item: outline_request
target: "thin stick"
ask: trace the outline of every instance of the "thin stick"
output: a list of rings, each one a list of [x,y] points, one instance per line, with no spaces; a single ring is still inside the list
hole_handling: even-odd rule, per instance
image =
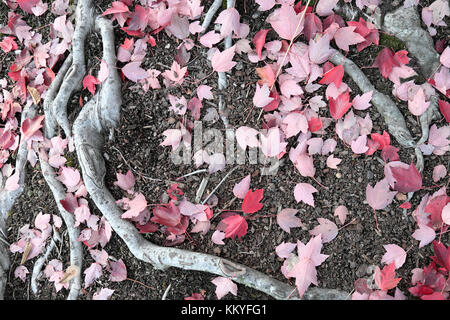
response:
[[[215,192],[227,178],[231,173],[235,171],[238,167],[234,167],[231,171],[226,174],[225,176],[213,190],[207,197],[207,198],[203,200],[201,204],[203,204],[207,202],[207,201]]]

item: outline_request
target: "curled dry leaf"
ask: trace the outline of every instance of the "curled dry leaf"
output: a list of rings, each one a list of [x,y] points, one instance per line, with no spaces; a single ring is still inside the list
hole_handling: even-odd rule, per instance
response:
[[[66,270],[62,278],[61,277],[60,283],[66,283],[68,282],[79,274],[80,271],[78,267],[74,265],[70,265]]]

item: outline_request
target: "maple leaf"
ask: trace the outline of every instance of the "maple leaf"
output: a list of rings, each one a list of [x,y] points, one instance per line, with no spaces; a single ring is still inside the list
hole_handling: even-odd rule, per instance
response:
[[[247,231],[248,227],[248,225],[246,219],[241,216],[236,214],[223,219],[221,222],[222,222],[226,225],[225,232],[225,238],[230,238],[234,239],[237,236],[241,241],[241,237],[245,235]]]
[[[134,82],[137,82],[144,79],[148,78],[149,76],[148,72],[140,67],[141,63],[141,61],[134,61],[126,64],[122,69],[123,74],[130,80]]]
[[[306,15],[305,13],[304,24],[304,34],[307,41],[310,41],[316,34],[321,33],[322,33],[323,29],[322,22],[314,13],[307,13]]]
[[[232,7],[221,11],[215,22],[216,23],[221,24],[220,33],[221,37],[224,38],[229,35],[233,32],[236,34],[240,33],[239,32],[240,26],[240,15],[238,11],[234,8]]]
[[[375,270],[374,277],[375,282],[379,289],[385,291],[395,288],[401,279],[402,278],[394,278],[395,276],[395,265],[393,262],[389,265],[385,266],[382,270],[377,266]]]
[[[338,96],[336,100],[331,97],[330,96],[329,103],[329,107],[331,116],[336,120],[341,118],[350,108],[353,104],[348,100],[350,99],[348,91],[345,91]]]
[[[256,33],[252,41],[255,45],[256,47],[256,51],[259,59],[261,59],[262,55],[262,49],[265,43],[267,33],[272,29],[262,29]]]
[[[236,197],[240,199],[244,199],[249,190],[251,177],[252,176],[248,175],[246,177],[242,179],[239,183],[235,185],[233,189],[233,193]]]
[[[347,215],[349,214],[348,209],[343,205],[339,205],[335,210],[333,215],[338,217],[338,218],[342,225],[343,223],[344,225]]]
[[[291,112],[283,119],[282,124],[286,125],[286,127],[283,131],[285,132],[287,138],[297,135],[300,131],[306,134],[308,131],[308,127],[309,127],[307,119],[304,115],[297,112]]]
[[[350,27],[344,27],[337,30],[334,36],[334,40],[335,40],[337,46],[341,49],[345,51],[349,51],[349,46],[352,45],[360,43],[365,41],[365,39],[359,34],[353,31],[357,28],[353,26],[348,26]]]
[[[404,193],[410,192],[414,192],[422,188],[422,178],[419,172],[412,162],[411,165],[406,169],[399,167],[391,167],[391,171],[394,178],[396,180],[394,190]]]
[[[384,263],[389,264],[393,262],[395,265],[395,269],[397,269],[401,267],[404,263],[406,259],[407,254],[404,249],[395,244],[389,244],[383,246],[386,251],[386,252],[383,256],[381,262]]]
[[[430,101],[426,102],[426,99],[424,91],[422,87],[421,86],[414,96],[412,100],[408,100],[408,108],[411,113],[416,116],[420,116],[421,115],[427,110],[430,105]]]
[[[290,40],[296,37],[302,32],[303,28],[304,22],[301,22],[301,25],[297,28],[299,24],[301,18],[301,14],[296,14],[295,9],[290,5],[283,3],[281,7],[275,10],[268,16],[266,20],[278,34],[282,39]]]
[[[296,279],[295,283],[300,296],[301,298],[311,284],[317,285],[317,274],[316,267],[320,265],[329,256],[320,253],[322,246],[322,241],[320,236],[315,236],[317,237],[312,237],[306,245],[301,242],[302,241],[297,241],[298,257],[298,261],[287,274],[288,277],[295,277]]]
[[[243,127],[239,127],[236,131],[236,139],[240,147],[241,148],[245,151],[248,145],[251,148],[258,147],[260,143],[257,137],[259,133],[258,131],[252,128],[245,126],[241,126]]]
[[[433,248],[435,256],[431,256],[432,260],[438,264],[444,267],[448,271],[450,271],[450,247],[446,248],[444,244],[440,242],[437,241],[433,241]]]
[[[114,292],[116,290],[114,290],[107,288],[103,288],[99,291],[94,293],[92,299],[93,300],[108,300]]]
[[[415,231],[412,235],[413,238],[419,241],[420,241],[419,246],[419,248],[421,248],[432,242],[435,239],[436,235],[434,229],[426,225],[422,224],[418,224],[419,228],[415,230]]]
[[[11,36],[7,36],[9,37],[5,37],[0,43],[0,48],[6,53],[10,52],[12,50],[16,50],[18,49],[18,45],[17,44],[14,40],[15,38]]]
[[[242,205],[242,209],[244,213],[254,213],[260,210],[260,209],[265,205],[259,202],[263,199],[264,189],[258,189],[254,191],[253,192],[250,188],[245,196]]]
[[[444,117],[447,122],[450,123],[450,102],[449,102],[442,100],[439,99],[438,102],[440,111]]]
[[[117,260],[119,261],[109,261],[109,266],[111,270],[110,276],[109,280],[115,282],[119,282],[123,281],[127,279],[127,272],[126,267],[122,259]]]
[[[275,73],[270,65],[265,65],[264,67],[260,68],[255,68],[258,75],[261,79],[257,81],[259,85],[267,84],[268,88],[272,87],[275,82]]]
[[[282,229],[288,233],[290,233],[290,228],[299,227],[304,227],[304,226],[301,221],[300,218],[294,216],[297,214],[298,210],[290,208],[286,208],[282,210],[277,214],[277,222]]]
[[[41,0],[16,0],[16,1],[19,5],[22,10],[30,14],[33,14],[32,7],[33,7]]]
[[[116,173],[117,181],[113,184],[119,187],[123,190],[128,192],[131,191],[134,186],[135,182],[135,179],[133,174],[131,170],[128,170],[128,171],[125,175],[120,173]]]
[[[340,85],[341,85],[343,76],[344,76],[344,69],[343,65],[339,65],[331,69],[324,74],[322,79],[320,80],[319,84],[327,84],[334,83],[338,89]]]
[[[231,70],[236,64],[238,62],[232,61],[232,60],[234,56],[235,52],[236,45],[233,46],[221,52],[217,49],[211,59],[211,64],[214,71],[219,72],[227,72]]]
[[[137,217],[141,212],[145,210],[147,206],[147,202],[144,195],[139,193],[140,194],[137,194],[133,200],[128,202],[129,209],[121,215],[121,218],[125,219],[130,218]]]
[[[321,16],[327,16],[333,13],[333,10],[336,5],[338,2],[338,0],[320,0],[317,4],[316,9],[316,13]]]
[[[366,135],[362,135],[357,138],[357,139],[352,141],[351,143],[351,147],[352,151],[356,154],[362,154],[366,152],[369,148],[367,146],[367,137]]]
[[[85,89],[87,88],[89,92],[93,95],[95,95],[95,91],[96,91],[95,85],[102,83],[95,77],[91,75],[86,75],[83,80],[82,82],[83,84],[83,89]]]
[[[268,104],[274,100],[274,99],[270,97],[270,92],[269,87],[265,84],[261,85],[260,87],[257,83],[256,85],[256,89],[255,94],[253,98],[253,103],[256,107],[261,108],[265,107]]]
[[[155,223],[158,223],[170,227],[174,227],[181,223],[181,214],[178,208],[172,200],[169,203],[165,205],[155,206],[153,209],[153,216],[150,220]]]
[[[334,52],[334,49],[330,48],[330,37],[328,34],[324,34],[323,36],[315,40],[311,39],[310,38],[308,51],[309,53],[309,58],[313,63],[318,64],[325,63],[323,62],[327,61]]]
[[[237,286],[231,279],[223,277],[215,277],[211,282],[217,286],[215,292],[219,300],[224,296],[229,293],[231,293],[236,296],[237,294]]]
[[[26,141],[34,135],[42,126],[42,121],[44,120],[45,116],[46,115],[42,115],[40,116],[36,116],[32,119],[27,118],[23,121],[22,125],[21,130],[23,141]]]
[[[375,187],[373,187],[369,184],[367,185],[366,190],[366,199],[369,205],[375,210],[382,210],[392,202],[394,197],[398,193],[395,191],[389,191],[389,184],[386,178],[376,183]]]
[[[102,267],[99,263],[95,262],[93,263],[92,263],[90,267],[89,267],[84,271],[85,277],[84,287],[85,289],[88,287],[97,279],[102,275]]]
[[[397,62],[395,61],[394,56],[394,52],[389,48],[383,48],[385,49],[381,50],[374,62],[372,67],[377,67],[384,78],[387,78],[390,74],[391,73],[394,66],[399,66]]]
[[[318,190],[308,183],[300,183],[295,186],[294,191],[294,196],[296,201],[299,202],[301,201],[313,207],[314,207],[314,200],[313,193],[318,192]]]
[[[316,236],[321,236],[322,238],[322,242],[325,243],[332,241],[337,235],[338,233],[338,229],[335,223],[331,221],[328,219],[322,218],[318,218],[319,225],[309,231],[310,234]]]

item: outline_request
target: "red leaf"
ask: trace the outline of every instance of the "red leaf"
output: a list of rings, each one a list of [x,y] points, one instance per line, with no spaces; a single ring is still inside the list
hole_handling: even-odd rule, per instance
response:
[[[382,159],[386,162],[394,161],[398,161],[399,160],[399,156],[398,153],[399,149],[393,146],[389,145],[382,149],[381,155]]]
[[[411,203],[409,202],[405,202],[403,203],[398,207],[401,208],[406,209],[410,209],[411,207]]]
[[[397,63],[394,59],[394,53],[391,49],[387,48],[381,50],[374,62],[373,66],[378,68],[383,77],[386,78],[389,76],[392,70],[394,65],[397,65]]]
[[[38,0],[18,0],[16,1],[22,9],[24,11],[30,14],[33,14],[32,10],[30,9],[34,6],[40,1]]]
[[[225,238],[230,238],[234,239],[237,236],[239,239],[246,234],[248,227],[247,220],[239,215],[233,215],[222,220],[222,222],[226,224],[227,226],[225,230]]]
[[[271,88],[275,82],[275,74],[271,66],[269,65],[265,65],[264,67],[260,68],[256,68],[256,72],[261,79],[257,81],[259,85],[267,84],[268,87]]]
[[[447,195],[444,195],[436,197],[429,201],[428,205],[425,207],[424,212],[426,213],[430,213],[431,226],[434,227],[439,227],[443,223],[442,218],[442,213],[443,209],[446,205],[446,204],[450,202],[450,197],[447,196]]]
[[[433,249],[435,254],[436,255],[431,257],[436,263],[444,267],[449,271],[450,271],[450,247],[446,248],[445,245],[440,242],[434,241],[433,242]]]
[[[344,74],[344,69],[343,65],[338,65],[330,70],[324,74],[323,78],[320,80],[319,84],[327,84],[327,85],[333,82],[336,86],[338,88],[339,88],[343,78]]]
[[[85,89],[87,88],[92,95],[94,95],[96,90],[95,85],[102,83],[95,77],[91,75],[87,75],[83,80],[83,89]]]
[[[439,99],[438,102],[440,111],[444,117],[447,122],[450,123],[450,103]]]
[[[381,150],[390,145],[390,138],[389,133],[388,133],[385,131],[384,130],[382,135],[381,135],[377,133],[373,133],[371,134],[371,138],[379,144],[378,149],[379,150]]]
[[[413,192],[422,189],[422,178],[419,172],[413,163],[406,169],[399,167],[391,167],[392,174],[395,180],[396,180],[394,190],[404,193],[409,192]]]
[[[322,23],[320,19],[313,13],[308,13],[305,15],[304,22],[304,34],[307,41],[314,37],[317,33],[321,33],[323,30]]]
[[[254,213],[258,211],[264,206],[260,201],[263,197],[264,189],[260,189],[253,191],[250,189],[247,193],[243,201],[242,206],[242,210],[246,213]]]
[[[322,120],[321,122],[320,118],[313,117],[308,121],[309,131],[313,132],[317,131],[321,129],[323,124],[322,125]]]
[[[393,261],[390,265],[386,266],[381,270],[378,266],[376,267],[374,279],[376,284],[379,288],[381,290],[386,291],[390,289],[395,288],[401,279],[402,278],[394,278],[395,276],[395,264]]]
[[[266,40],[266,36],[269,30],[272,30],[270,29],[263,29],[259,31],[258,31],[254,37],[252,42],[254,43],[256,47],[256,51],[258,55],[258,58],[261,59],[262,51],[262,49],[264,45]]]
[[[352,105],[352,104],[349,100],[349,92],[347,91],[338,96],[338,97],[335,101],[331,96],[329,102],[330,113],[332,117],[337,120],[341,118],[349,109]]]
[[[42,126],[42,122],[46,116],[42,115],[41,116],[37,116],[32,119],[26,119],[23,123],[21,129],[23,136],[23,141],[27,140],[37,132]]]
[[[171,201],[166,205],[162,206],[156,206],[153,210],[153,216],[150,220],[153,222],[161,224],[170,227],[174,227],[176,226],[180,223],[181,219],[181,214],[177,206]]]

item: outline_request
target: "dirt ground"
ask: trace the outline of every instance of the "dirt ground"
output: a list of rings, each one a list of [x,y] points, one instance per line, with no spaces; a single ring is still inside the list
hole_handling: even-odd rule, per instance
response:
[[[379,264],[385,251],[382,245],[394,243],[409,251],[406,263],[398,270],[398,276],[403,278],[398,287],[410,298],[408,291],[412,269],[428,265],[431,253],[430,246],[420,249],[411,235],[416,228],[410,209],[406,214],[398,207],[403,201],[396,200],[384,210],[377,212],[380,232],[376,232],[373,212],[365,200],[365,190],[368,183],[373,185],[384,177],[383,166],[377,156],[356,156],[339,140],[334,156],[343,159],[337,170],[327,169],[325,157],[315,157],[316,179],[329,189],[318,188],[316,184],[301,176],[290,161],[285,161],[275,176],[261,176],[257,165],[240,165],[216,192],[219,202],[215,208],[222,208],[233,198],[232,187],[248,174],[252,175],[251,189],[264,188],[262,215],[276,214],[280,208],[295,208],[299,210],[299,216],[308,229],[294,228],[289,235],[279,227],[275,218],[262,218],[249,221],[249,231],[240,241],[227,239],[224,246],[215,245],[209,240],[219,219],[212,222],[213,228],[206,236],[191,233],[192,241],[187,240],[177,247],[216,255],[241,263],[292,285],[280,272],[282,261],[275,253],[275,247],[282,242],[308,241],[310,237],[308,231],[317,225],[317,218],[327,218],[334,221],[333,211],[340,205],[345,205],[350,213],[348,220],[356,219],[356,223],[341,229],[334,240],[324,245],[322,252],[330,256],[318,269],[318,285],[322,288],[333,288],[352,292],[355,279],[369,276],[370,266]],[[116,199],[122,198],[125,193],[113,185],[118,171],[126,172],[131,166],[136,178],[135,190],[143,193],[149,203],[160,203],[163,194],[173,180],[195,170],[194,165],[174,165],[170,159],[170,148],[161,146],[163,131],[174,127],[174,116],[169,111],[168,93],[180,96],[179,88],[150,90],[146,93],[132,82],[126,81],[123,86],[123,100],[121,124],[115,133],[115,141],[107,144],[104,150],[108,172],[106,182]],[[101,287],[114,288],[113,300],[129,300],[160,299],[167,287],[172,285],[166,299],[180,299],[204,290],[206,299],[216,299],[215,285],[210,282],[215,276],[207,273],[187,271],[172,268],[163,272],[134,258],[121,240],[115,234],[104,249],[111,255],[125,262],[129,279],[118,283],[109,281],[106,274],[82,293],[79,299],[89,299]],[[26,223],[32,223],[39,212],[58,213],[54,200],[37,166],[28,168],[26,188],[14,207],[9,223],[9,242],[17,241],[18,229]],[[229,76],[229,86],[226,95],[229,122],[232,127],[241,127],[252,106],[253,89],[258,78],[254,69],[264,64],[253,65],[243,56],[236,56],[237,65]],[[30,275],[25,283],[13,277],[22,256],[13,253],[10,275],[5,297],[12,300],[65,299],[67,292],[63,290],[57,293],[52,282],[40,281],[41,291],[37,297],[30,292]],[[177,42],[160,32],[157,38],[157,46],[149,49],[143,68],[154,68],[162,71],[170,67]],[[204,48],[196,47],[192,50],[188,69],[189,75],[181,90],[187,99],[194,96],[196,87],[194,80],[206,77],[211,71]],[[248,0],[237,5],[243,21],[250,25],[250,38],[264,26],[264,13],[254,20],[257,4]],[[293,194],[294,186],[300,182],[310,182],[320,190],[315,195],[315,208],[295,201]],[[425,158],[424,186],[433,186],[432,169],[438,164],[444,164],[450,171],[448,155],[439,157],[433,155]],[[354,48],[347,55],[360,66],[371,66],[380,48],[372,46],[359,55]],[[237,299],[264,300],[273,298],[239,284],[237,296],[229,294],[223,299]],[[192,202],[205,172],[185,178],[180,186]],[[384,93],[391,94],[391,83],[383,79],[377,69],[365,68],[365,72],[376,87]],[[382,133],[386,128],[375,108],[371,107],[366,111],[354,111],[362,117],[368,111],[373,121],[373,132]],[[95,44],[98,40],[94,34],[89,40],[87,56],[91,58],[89,68],[98,68],[94,58],[102,56]],[[210,175],[205,195],[209,193],[235,165],[227,165],[226,170]],[[68,261],[68,237],[66,233],[60,252],[54,251],[50,257]],[[415,161],[414,151],[400,148],[400,160],[407,163]],[[418,137],[421,133],[416,119],[411,116],[406,118],[411,132]],[[213,74],[201,83],[211,86],[217,98],[217,75]],[[257,128],[259,111],[253,110],[246,125]],[[33,26],[44,25],[46,21],[25,14],[26,21]],[[79,110],[79,93],[72,98],[72,121]],[[421,190],[415,194],[411,202],[413,209],[429,190]],[[165,237],[158,232],[144,236],[151,241],[161,244]],[[344,80],[352,89],[353,94],[362,94],[351,80],[345,75]],[[125,34],[116,27],[117,46],[124,41]],[[88,267],[93,261],[86,249],[84,268]],[[112,1],[97,1],[103,10],[109,7]],[[5,76],[8,62],[5,58],[0,78]],[[224,128],[220,120],[209,126],[220,129]],[[35,259],[24,264],[31,271]],[[1,5],[1,22],[5,16],[5,6]],[[322,138],[335,137],[331,129]],[[236,201],[230,208],[239,210],[240,202]],[[91,202],[91,212],[101,215]],[[438,185],[449,185],[448,176]],[[441,238],[444,243],[448,242],[448,233]],[[391,10],[390,5],[383,5],[382,10]],[[321,116],[328,116],[324,107]],[[413,58],[410,65],[418,67]],[[288,140],[293,145],[295,137]],[[208,106],[202,109],[203,116]],[[394,140],[393,146],[400,147]]]

